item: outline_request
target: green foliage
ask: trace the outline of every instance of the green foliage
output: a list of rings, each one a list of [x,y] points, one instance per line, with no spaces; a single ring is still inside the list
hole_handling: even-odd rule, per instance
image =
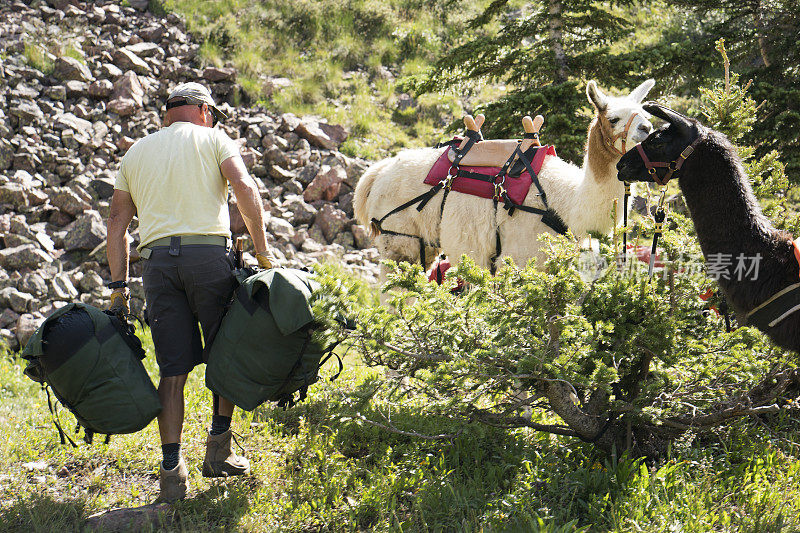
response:
[[[800,28],[800,4],[792,0],[767,0],[756,2],[733,2],[726,0],[668,0],[667,3],[677,8],[682,16],[661,30],[662,38],[658,44],[644,48],[641,55],[642,67],[672,80],[674,84],[673,91],[684,97],[693,97],[697,88],[719,76],[714,49],[719,38],[725,38],[731,62],[743,78],[752,80],[751,92],[755,101],[760,102],[757,119],[742,141],[756,148],[756,154],[761,158],[773,150],[779,150],[794,182],[800,179],[800,146],[797,133],[800,127],[800,72],[797,68],[800,56],[800,44],[797,39]]]
[[[167,531],[427,531],[562,531],[763,530],[798,529],[800,509],[798,446],[797,406],[761,425],[757,422],[739,423],[710,442],[688,436],[675,444],[668,459],[652,463],[626,457],[601,457],[588,446],[526,430],[509,431],[469,423],[453,441],[428,441],[387,432],[363,421],[359,415],[379,419],[386,412],[394,423],[427,433],[455,430],[446,419],[420,415],[421,409],[410,411],[379,395],[366,402],[379,377],[374,370],[359,365],[357,357],[348,357],[345,371],[335,383],[312,385],[309,400],[287,411],[265,407],[248,414],[235,410],[232,427],[241,434],[254,470],[248,478],[211,481],[200,476],[205,430],[210,422],[211,394],[203,388],[202,366],[190,375],[186,391],[186,421],[182,446],[190,471],[190,498],[175,506],[176,519],[152,530]],[[23,362],[5,353],[0,358],[0,421],[5,437],[0,443],[0,522],[7,531],[80,531],[89,515],[115,507],[137,507],[151,503],[157,494],[158,433],[155,422],[140,434],[115,436],[107,447],[101,441],[74,449],[60,446],[40,387],[22,375]],[[149,331],[139,331],[147,350],[146,365],[154,378],[158,378]],[[43,471],[28,471],[22,464],[40,460],[47,465]],[[66,428],[72,423],[69,413],[59,411]]]
[[[768,370],[793,363],[796,357],[772,346],[761,332],[745,327],[723,332],[722,319],[713,313],[701,313],[705,303],[699,297],[712,283],[704,274],[702,255],[691,222],[678,206],[669,216],[660,245],[662,262],[651,279],[646,273],[647,265],[633,258],[621,265],[618,259],[620,235],[599,237],[599,254],[580,251],[575,241],[543,235],[547,258],[544,263],[519,267],[508,262],[494,277],[466,257],[448,275],[448,280],[462,279],[470,289],[461,296],[452,295],[448,287],[430,283],[418,265],[386,263],[390,271],[384,290],[389,292],[388,306],[364,306],[356,339],[368,365],[384,365],[410,380],[409,388],[388,392],[397,405],[416,408],[422,397],[425,413],[458,421],[479,421],[504,426],[530,425],[518,413],[527,406],[532,407],[532,427],[590,438],[599,430],[582,428],[587,413],[612,421],[621,415],[637,431],[651,432],[653,440],[675,438],[698,413],[714,413],[732,399],[746,394]],[[701,91],[701,104],[707,123],[738,139],[745,138],[758,108],[736,74],[730,74],[723,41],[718,44],[726,74],[723,81]],[[776,154],[757,161],[749,147],[739,149],[768,215],[784,215],[781,226],[797,230],[799,217],[790,214],[792,192]],[[656,224],[650,216],[635,216],[628,229],[634,246],[648,246]],[[605,267],[596,272],[587,267],[587,255]],[[518,393],[522,388],[539,401],[527,402]],[[658,198],[648,197],[648,206]]]
[[[760,107],[749,94],[753,81],[741,85],[739,74],[730,72],[730,63],[723,38],[716,42],[716,48],[721,56],[724,69],[724,79],[715,83],[711,88],[700,88],[700,101],[701,111],[707,125],[724,133],[735,143],[746,139],[752,128],[758,123],[757,116]],[[795,233],[800,231],[800,218],[792,202],[788,201],[797,190],[789,182],[784,165],[779,159],[780,155],[776,149],[759,156],[756,148],[748,144],[738,146],[739,154],[743,160],[757,197],[762,200],[765,214],[772,219],[776,227]]]
[[[730,63],[723,38],[716,43],[716,49],[722,56],[725,71],[724,80],[716,82],[712,88],[700,88],[702,111],[703,116],[707,119],[706,125],[724,133],[734,142],[738,141],[750,130],[757,119],[756,115],[758,108],[757,103],[747,94],[751,81],[743,86],[739,83],[739,75],[735,73],[730,74]]]

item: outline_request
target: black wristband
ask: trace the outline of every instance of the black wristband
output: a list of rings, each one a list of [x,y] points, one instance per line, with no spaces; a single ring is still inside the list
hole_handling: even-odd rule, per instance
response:
[[[126,281],[113,281],[106,284],[106,287],[112,289],[128,288],[128,282]]]

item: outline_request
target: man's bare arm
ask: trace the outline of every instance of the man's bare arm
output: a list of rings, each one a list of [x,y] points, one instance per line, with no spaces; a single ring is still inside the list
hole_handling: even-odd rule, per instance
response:
[[[114,189],[107,226],[107,256],[112,278],[112,281],[123,281],[128,279],[129,255],[129,245],[127,237],[127,230],[133,217],[136,213],[136,207],[129,192]]]
[[[256,253],[267,253],[267,243],[264,225],[264,213],[262,201],[257,187],[253,179],[249,174],[240,156],[233,156],[222,162],[221,169],[223,175],[231,185],[241,214],[253,242]]]

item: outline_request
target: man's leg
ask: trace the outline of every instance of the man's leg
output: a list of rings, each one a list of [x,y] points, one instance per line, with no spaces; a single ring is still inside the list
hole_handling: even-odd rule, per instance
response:
[[[210,432],[213,435],[218,435],[223,433],[229,429],[234,408],[234,404],[228,400],[215,394],[213,399],[212,424]]]
[[[171,502],[185,498],[188,491],[188,471],[180,449],[184,410],[183,394],[187,376],[194,366],[200,362],[198,355],[202,345],[200,332],[178,275],[176,263],[182,258],[171,257],[166,249],[156,249],[146,263],[143,275],[148,317],[161,376],[158,389],[162,410],[158,418],[162,446],[163,460],[160,464],[160,485],[161,493],[158,501]]]
[[[202,471],[203,477],[225,477],[237,475],[250,474],[250,465],[247,459],[236,454],[232,448],[232,432],[230,428],[234,404],[226,399],[214,394],[214,403],[211,428],[207,440],[207,446]]]
[[[184,401],[183,392],[187,376],[185,375],[162,377],[158,388],[159,398],[162,405],[162,410],[158,417],[158,421],[162,447],[163,459],[159,469],[160,473],[160,486],[161,492],[158,501],[169,502],[182,499],[186,496],[188,488],[188,471],[186,465],[181,456],[180,448],[184,411]]]
[[[180,375],[178,376],[162,377],[159,384],[158,389],[159,398],[162,406],[162,410],[158,417],[159,431],[162,445],[173,444],[180,444],[184,414],[184,391],[187,375]]]

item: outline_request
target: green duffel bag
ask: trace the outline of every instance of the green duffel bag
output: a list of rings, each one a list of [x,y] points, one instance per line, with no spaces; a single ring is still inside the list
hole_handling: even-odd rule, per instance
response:
[[[158,395],[142,363],[145,354],[132,326],[114,316],[92,306],[80,303],[71,303],[57,310],[48,317],[30,339],[21,355],[29,361],[24,373],[33,380],[52,390],[59,402],[72,412],[85,431],[85,441],[91,442],[93,433],[110,435],[136,432],[147,426],[162,410]],[[55,421],[63,444],[66,436],[56,417]]]
[[[315,338],[314,331],[319,325],[314,319],[310,302],[313,293],[318,287],[312,273],[302,270],[277,268],[254,273],[248,269],[235,271],[240,283],[232,302],[215,335],[207,355],[206,384],[210,390],[246,410],[252,410],[267,401],[278,402],[278,406],[289,407],[295,403],[294,393],[299,391],[299,402],[305,398],[308,386],[318,381],[318,370],[331,355],[334,346],[323,347]]]

